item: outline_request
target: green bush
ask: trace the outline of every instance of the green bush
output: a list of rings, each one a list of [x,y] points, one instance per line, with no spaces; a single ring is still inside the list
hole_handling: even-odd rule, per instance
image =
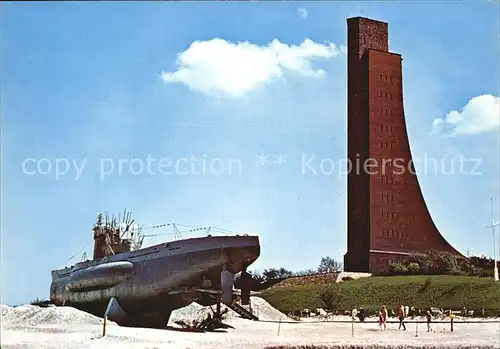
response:
[[[419,264],[415,262],[412,262],[407,265],[407,267],[408,273],[411,274],[416,275],[414,274],[419,274],[420,270],[420,266]]]
[[[335,289],[327,288],[320,291],[319,293],[320,307],[334,311],[341,310],[342,303],[345,301],[342,296],[341,289],[339,288]]]
[[[394,275],[411,274],[442,275],[449,275],[486,276],[491,276],[491,271],[493,267],[493,260],[485,257],[474,257],[464,258],[448,252],[429,250],[424,253],[416,253],[405,259],[394,263],[390,269],[390,273]]]
[[[432,283],[432,278],[428,277],[427,277],[425,281],[425,282],[422,287],[419,291],[419,293],[425,293],[430,287]]]
[[[398,275],[405,274],[408,272],[408,269],[406,265],[400,262],[394,262],[389,265],[390,272],[394,274],[400,274]]]

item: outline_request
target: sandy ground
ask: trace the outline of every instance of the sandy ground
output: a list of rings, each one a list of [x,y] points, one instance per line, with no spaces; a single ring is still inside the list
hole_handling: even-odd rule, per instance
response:
[[[2,349],[41,348],[73,349],[86,348],[162,348],[171,349],[226,348],[240,349],[285,348],[465,348],[500,348],[500,323],[473,323],[469,324],[457,322],[454,327],[454,332],[450,332],[450,324],[433,324],[435,332],[427,332],[425,323],[419,324],[419,331],[416,337],[416,323],[407,324],[408,331],[397,331],[398,324],[388,324],[387,331],[381,332],[376,323],[354,323],[354,338],[352,334],[352,327],[351,323],[311,322],[280,323],[276,322],[257,322],[243,319],[231,314],[225,322],[236,328],[214,333],[193,333],[170,330],[161,330],[120,327],[113,323],[109,324],[106,337],[102,338],[102,319],[67,307],[57,308],[40,308],[32,306],[24,306],[13,308],[2,306],[2,328],[0,339]],[[181,309],[175,317],[204,312],[201,306],[192,306]],[[264,314],[266,305],[261,303],[261,309]],[[283,314],[277,312],[274,316]],[[267,316],[272,318],[271,313]]]

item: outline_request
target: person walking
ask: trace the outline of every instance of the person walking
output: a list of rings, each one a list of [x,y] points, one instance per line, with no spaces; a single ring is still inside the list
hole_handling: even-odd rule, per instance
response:
[[[361,307],[358,313],[358,315],[357,315],[360,321],[361,322],[363,323],[365,319],[366,315],[365,316],[365,311],[363,307]]]
[[[358,311],[356,308],[354,308],[351,313],[352,318],[355,322],[355,318],[357,317]]]
[[[427,332],[431,332],[432,330],[431,325],[430,327],[432,316],[430,309],[429,311],[428,309],[426,313],[427,327]]]
[[[388,328],[386,328],[387,314],[387,310],[384,304],[379,312],[379,326],[382,331],[384,331]]]
[[[400,306],[398,310],[397,315],[399,319],[399,325],[398,330],[400,330],[402,326],[403,328],[403,330],[406,331],[406,328],[404,322],[405,314],[405,310],[403,305],[400,305]]]

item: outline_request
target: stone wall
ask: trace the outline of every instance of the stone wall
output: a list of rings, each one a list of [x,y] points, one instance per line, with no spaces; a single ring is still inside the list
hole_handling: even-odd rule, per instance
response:
[[[316,284],[328,284],[337,282],[338,278],[341,273],[321,273],[323,274],[318,274],[303,276],[292,277],[284,280],[271,287],[273,288],[278,287],[285,287],[305,285]]]
[[[348,272],[342,272],[338,275],[337,282],[339,282],[343,281],[342,279],[347,277],[355,280],[358,279],[372,276],[372,274],[370,273],[366,273]]]

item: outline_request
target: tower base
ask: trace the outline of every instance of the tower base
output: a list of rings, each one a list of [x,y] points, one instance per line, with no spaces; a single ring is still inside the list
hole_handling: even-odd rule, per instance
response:
[[[374,250],[370,250],[368,254],[364,253],[355,254],[347,252],[344,256],[344,270],[351,272],[371,273],[375,275],[384,275],[390,273],[390,264],[397,262],[402,262],[408,259],[413,254],[408,252],[388,251]],[[364,256],[368,255],[368,259]]]

